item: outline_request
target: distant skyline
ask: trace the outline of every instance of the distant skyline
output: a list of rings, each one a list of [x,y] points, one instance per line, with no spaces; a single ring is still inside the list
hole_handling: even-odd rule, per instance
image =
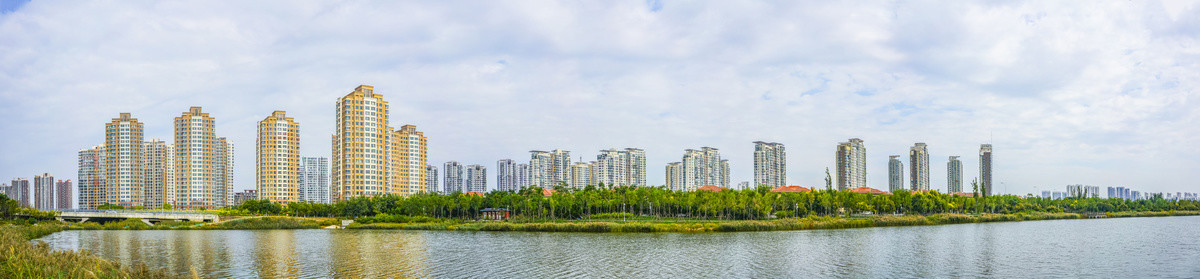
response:
[[[899,155],[907,162],[909,147],[918,142],[928,143],[931,189],[945,190],[947,156],[961,156],[964,191],[979,174],[979,144],[994,145],[994,193],[1022,194],[1061,190],[1068,184],[1129,187],[1148,192],[1195,192],[1200,186],[1189,176],[1200,164],[1200,93],[1194,91],[1200,78],[1200,5],[1176,1],[855,3],[823,2],[742,3],[615,2],[419,3],[379,2],[181,3],[5,2],[0,7],[0,138],[0,180],[46,173],[76,181],[78,150],[104,143],[104,124],[126,111],[145,124],[145,139],[172,141],[172,119],[196,105],[216,119],[216,133],[235,143],[235,190],[254,189],[256,123],[280,109],[299,123],[301,157],[330,157],[330,134],[334,133],[335,102],[361,84],[370,85],[390,103],[391,127],[413,124],[428,137],[428,164],[440,167],[448,161],[494,167],[500,158],[528,164],[530,150],[569,150],[573,160],[592,161],[603,149],[645,149],[648,184],[663,185],[666,163],[680,161],[686,148],[715,147],[730,164],[730,185],[753,180],[754,141],[779,142],[787,147],[787,184],[824,188],[825,169],[834,170],[837,143],[859,137],[866,148],[867,187],[888,189],[888,155]],[[489,172],[488,189],[496,189],[495,172]]]

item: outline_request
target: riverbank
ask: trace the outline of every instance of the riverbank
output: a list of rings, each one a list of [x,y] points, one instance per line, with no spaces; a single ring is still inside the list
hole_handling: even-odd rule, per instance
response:
[[[1032,213],[998,214],[981,214],[976,216],[950,213],[927,215],[853,217],[849,218],[821,216],[767,220],[724,221],[668,220],[661,221],[649,220],[620,221],[614,220],[597,221],[593,220],[571,220],[536,222],[515,222],[493,221],[401,223],[388,223],[352,224],[346,229],[444,230],[465,231],[514,231],[537,232],[730,232],[835,229],[899,226],[921,226],[972,223],[1072,219],[1084,219],[1086,215],[1073,213],[1049,213],[1036,212]],[[1200,211],[1170,211],[1166,212],[1117,212],[1105,214],[1110,218],[1133,217],[1187,216],[1200,215]]]
[[[128,267],[103,259],[86,252],[64,251],[52,251],[46,243],[29,241],[66,229],[66,224],[49,222],[35,225],[16,225],[8,224],[0,225],[0,250],[5,254],[0,257],[0,278],[173,278],[178,276],[148,269],[143,265]]]
[[[214,223],[191,222],[187,221],[179,222],[164,222],[151,225],[136,219],[130,219],[118,222],[112,222],[103,224],[90,222],[65,224],[64,229],[71,230],[255,230],[278,229],[318,229],[339,223],[337,218],[286,217],[282,216],[257,216],[240,218]]]

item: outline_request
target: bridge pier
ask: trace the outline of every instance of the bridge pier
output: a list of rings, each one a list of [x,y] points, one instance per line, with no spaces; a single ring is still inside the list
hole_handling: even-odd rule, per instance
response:
[[[142,222],[150,226],[154,226],[153,222],[152,224],[148,219],[140,219]]]

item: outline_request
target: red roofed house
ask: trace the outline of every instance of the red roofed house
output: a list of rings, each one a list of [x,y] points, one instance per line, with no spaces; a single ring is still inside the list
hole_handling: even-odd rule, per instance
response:
[[[812,190],[807,188],[794,185],[790,185],[792,186],[781,186],[770,191],[773,192],[778,192],[782,193],[791,192],[811,192]]]
[[[701,191],[703,191],[720,192],[727,189],[728,188],[712,185],[705,185],[701,187],[696,190]]]
[[[953,192],[955,193],[951,193],[948,195],[952,195],[964,197],[974,197],[974,195],[973,193],[961,192]]]
[[[485,195],[482,193],[471,191],[473,192],[467,192],[463,194],[466,195],[474,195],[482,197]]]
[[[872,188],[866,187],[858,187],[860,188],[851,189],[850,191],[855,193],[868,194],[885,194],[890,195],[891,193]]]
[[[556,191],[552,189],[542,189],[542,193],[545,197],[549,197],[553,195]]]

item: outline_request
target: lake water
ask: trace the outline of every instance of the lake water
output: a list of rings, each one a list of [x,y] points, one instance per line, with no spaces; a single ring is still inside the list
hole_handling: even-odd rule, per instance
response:
[[[1200,278],[1200,216],[1182,217],[1132,218],[1088,220],[1068,220],[804,231],[718,233],[627,233],[623,234],[345,230],[194,231],[64,231],[39,239],[60,250],[85,250],[126,265],[140,263],[186,275],[193,269],[203,277],[302,277],[451,277],[553,278],[570,277],[602,278],[719,277],[762,278],[797,277],[986,277],[1015,278],[1078,277],[1129,278],[1163,277]]]

